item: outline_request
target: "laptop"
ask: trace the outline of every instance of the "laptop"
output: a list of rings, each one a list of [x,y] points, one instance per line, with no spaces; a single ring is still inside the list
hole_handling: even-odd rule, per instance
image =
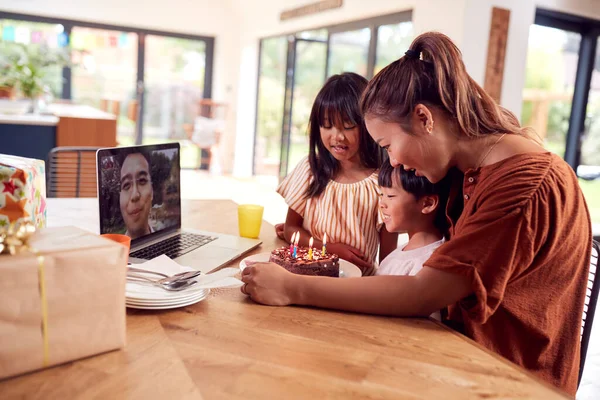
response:
[[[180,151],[179,143],[111,148],[97,150],[97,173],[100,223],[100,234],[113,233],[126,234],[132,238],[129,260],[132,264],[141,263],[160,255],[165,254],[180,264],[208,273],[228,262],[259,246],[262,241],[200,230],[181,230]]]

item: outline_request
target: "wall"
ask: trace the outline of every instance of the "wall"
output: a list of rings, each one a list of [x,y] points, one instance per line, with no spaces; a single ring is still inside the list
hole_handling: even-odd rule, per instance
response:
[[[483,84],[487,59],[487,47],[489,38],[492,8],[499,7],[511,10],[505,62],[504,77],[502,87],[501,104],[513,112],[519,117],[521,112],[522,102],[521,92],[525,82],[525,68],[526,64],[529,27],[533,23],[535,15],[535,6],[533,1],[529,0],[468,0],[465,10],[464,36],[471,39],[462,43],[461,49],[463,53],[465,62],[471,75],[478,83]]]

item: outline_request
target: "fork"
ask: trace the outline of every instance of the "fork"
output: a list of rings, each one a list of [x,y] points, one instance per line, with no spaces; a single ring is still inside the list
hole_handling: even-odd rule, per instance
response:
[[[128,276],[127,280],[142,284],[145,284],[158,287],[168,291],[181,291],[186,289],[198,283],[196,280],[182,280],[176,281],[169,283],[160,283],[159,281],[155,281],[151,279],[139,276]]]
[[[166,284],[178,281],[188,280],[196,277],[202,274],[200,271],[186,271],[175,274],[171,276],[158,272],[151,271],[133,267],[129,266],[128,269],[128,276],[141,277],[136,274],[129,274],[129,272],[136,272],[149,274],[153,274],[164,277],[154,281],[156,282]]]

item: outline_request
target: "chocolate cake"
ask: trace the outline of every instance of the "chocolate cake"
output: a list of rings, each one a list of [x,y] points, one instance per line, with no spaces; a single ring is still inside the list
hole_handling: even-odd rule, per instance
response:
[[[334,254],[327,253],[324,255],[318,249],[313,249],[313,255],[312,260],[309,260],[308,253],[308,249],[298,247],[295,259],[290,254],[290,249],[288,245],[287,247],[282,247],[272,251],[269,261],[277,264],[283,267],[287,270],[293,273],[304,275],[339,277],[339,257]]]

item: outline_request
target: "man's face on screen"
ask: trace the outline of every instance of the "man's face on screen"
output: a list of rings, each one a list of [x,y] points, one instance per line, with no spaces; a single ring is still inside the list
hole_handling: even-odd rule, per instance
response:
[[[152,206],[153,192],[149,166],[148,162],[142,154],[138,153],[128,155],[121,166],[120,183],[120,208],[123,219],[126,225],[128,234],[133,238],[137,238],[150,233],[150,228],[148,222],[149,213]]]

